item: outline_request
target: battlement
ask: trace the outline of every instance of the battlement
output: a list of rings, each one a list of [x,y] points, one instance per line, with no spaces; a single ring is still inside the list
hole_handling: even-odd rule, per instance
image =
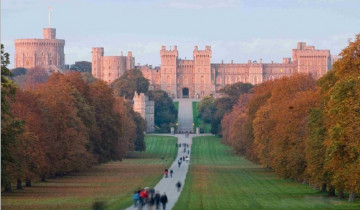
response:
[[[207,57],[211,58],[212,55],[211,46],[205,46],[205,50],[198,50],[198,46],[194,46],[194,49],[193,54],[194,58],[197,57]]]
[[[173,48],[169,47],[171,48],[168,50],[166,50],[166,46],[162,46],[160,52],[160,56],[163,57],[163,56],[168,57],[176,57],[177,59],[178,53],[177,47],[175,44]]]

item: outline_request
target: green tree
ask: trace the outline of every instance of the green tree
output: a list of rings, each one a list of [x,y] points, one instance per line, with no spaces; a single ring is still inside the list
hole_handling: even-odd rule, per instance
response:
[[[14,83],[9,79],[12,75],[7,66],[10,63],[9,58],[9,54],[4,52],[3,44],[1,44],[1,184],[5,189],[5,191],[11,191],[11,183],[15,177],[11,177],[10,174],[11,168],[10,170],[8,166],[17,162],[16,158],[12,152],[12,148],[16,147],[16,140],[17,136],[23,133],[23,127],[22,122],[14,118],[11,112],[11,107],[10,103],[14,98],[17,89]]]
[[[213,97],[209,96],[204,96],[198,105],[197,108],[199,116],[197,116],[204,120],[204,122],[209,123],[210,123],[213,117],[215,110],[214,101],[215,101]]]
[[[155,105],[155,123],[158,132],[163,132],[165,133],[170,132],[170,127],[174,124],[176,123],[177,117],[177,111],[173,103],[173,101],[164,90],[153,90],[148,92],[149,100],[150,100],[154,101]]]
[[[119,78],[114,81],[111,85],[113,89],[116,96],[124,96],[129,100],[131,100],[134,96],[135,90],[138,94],[141,93],[147,93],[149,86],[149,81],[145,78],[140,70],[136,69],[132,69],[132,70],[127,71]]]

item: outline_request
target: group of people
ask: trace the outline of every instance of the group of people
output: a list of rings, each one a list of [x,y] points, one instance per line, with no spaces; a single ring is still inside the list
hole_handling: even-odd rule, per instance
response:
[[[161,196],[159,191],[154,192],[156,191],[154,189],[150,189],[150,191],[148,187],[143,188],[145,189],[140,189],[140,188],[136,191],[135,191],[133,195],[134,207],[140,209],[141,209],[146,205],[148,206],[148,210],[152,210],[152,209],[155,205],[156,210],[159,210],[160,206],[160,202],[162,204],[163,210],[167,209],[166,208],[166,203],[167,205],[168,199],[165,191]]]
[[[164,174],[165,178],[168,178],[169,171],[167,170],[169,169],[165,169]],[[170,176],[172,179],[173,173],[174,173],[172,169],[170,169]]]

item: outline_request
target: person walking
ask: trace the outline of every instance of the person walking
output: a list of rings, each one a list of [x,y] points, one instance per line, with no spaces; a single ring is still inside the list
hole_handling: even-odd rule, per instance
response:
[[[161,204],[162,202],[163,210],[167,209],[166,208],[166,205],[168,201],[168,199],[165,192],[164,192],[160,199]]]
[[[164,175],[165,173],[165,178],[168,178],[168,169],[165,169]]]
[[[151,195],[148,202],[148,210],[152,210],[153,207],[155,203],[155,200],[153,195]]]
[[[155,204],[156,208],[156,210],[159,210],[161,195],[160,197],[160,193],[161,192],[157,191],[154,197]]]
[[[170,176],[172,179],[173,174],[173,170],[171,168],[170,172]]]
[[[181,182],[179,180],[176,184],[176,185],[178,192],[180,191],[181,187]]]
[[[139,200],[139,195],[138,191],[135,191],[133,195],[134,207],[136,208],[138,204]]]
[[[182,162],[182,158],[181,157],[178,161],[178,167],[180,167]]]

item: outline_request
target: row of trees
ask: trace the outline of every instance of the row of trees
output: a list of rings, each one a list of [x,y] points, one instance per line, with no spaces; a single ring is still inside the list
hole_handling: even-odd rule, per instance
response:
[[[11,183],[18,182],[18,189],[22,186],[21,182],[25,180],[29,187],[33,178],[40,177],[44,180],[48,177],[64,175],[68,173],[84,170],[94,164],[114,160],[121,160],[128,150],[145,150],[144,136],[145,122],[139,114],[134,112],[130,103],[119,97],[114,97],[113,91],[105,82],[98,80],[88,84],[80,73],[70,73],[65,75],[56,73],[51,75],[45,83],[39,84],[28,89],[18,89],[10,79],[11,73],[6,67],[8,63],[8,54],[4,53],[2,48],[2,56],[4,61],[1,66],[2,74],[2,99],[1,103],[2,111],[1,125],[2,129],[1,137],[2,175],[2,185],[7,191],[11,190]]]
[[[222,121],[222,129],[223,141],[232,146],[237,153],[270,168],[274,169],[275,173],[284,178],[290,178],[297,181],[307,182],[323,190],[329,190],[329,195],[335,195],[335,188],[340,198],[344,198],[344,191],[349,192],[349,201],[354,201],[356,191],[360,192],[360,72],[360,35],[357,35],[357,39],[341,52],[342,58],[335,63],[332,68],[326,75],[316,82],[308,75],[296,75],[266,82],[253,88],[252,92],[241,95],[231,113],[225,115]]]

